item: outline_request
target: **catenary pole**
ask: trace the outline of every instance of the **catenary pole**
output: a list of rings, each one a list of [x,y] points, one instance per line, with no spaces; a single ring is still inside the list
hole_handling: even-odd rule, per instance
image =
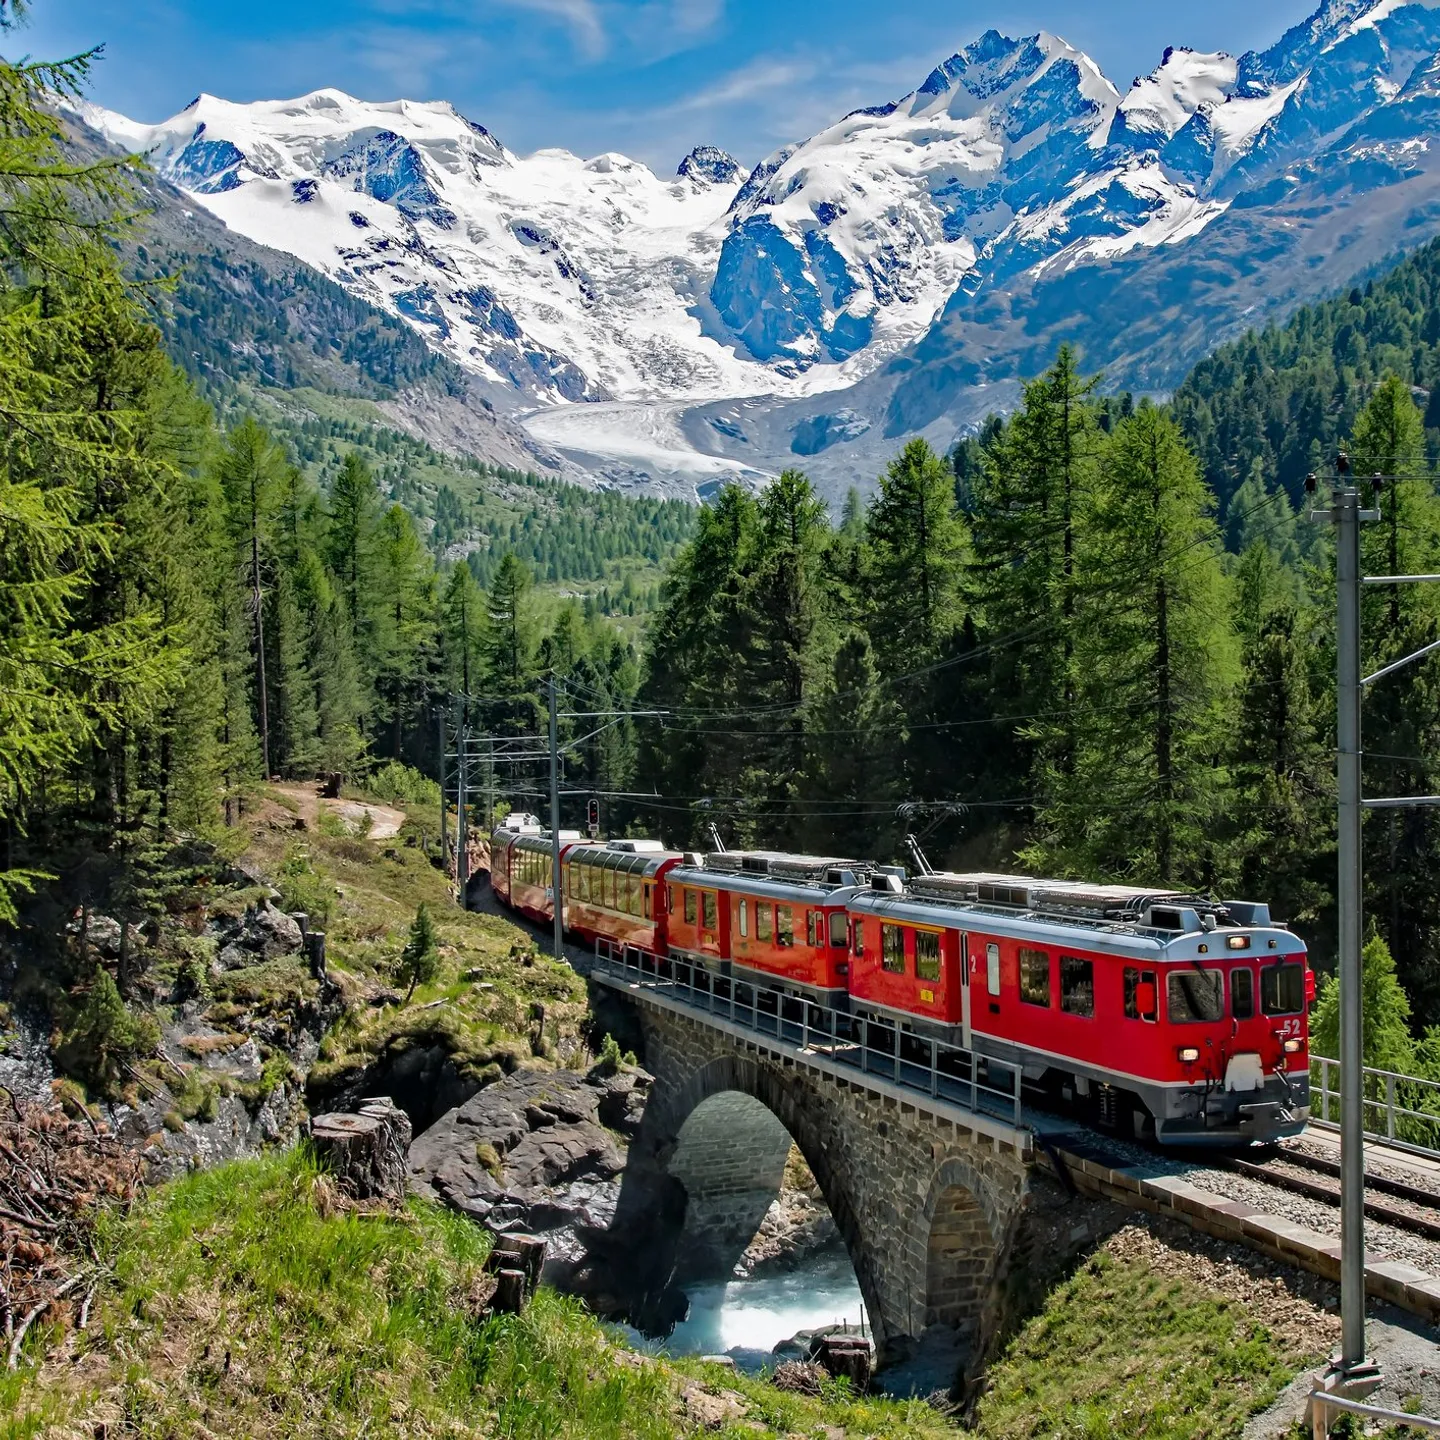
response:
[[[1337,599],[1338,973],[1340,989],[1341,1180],[1341,1283],[1342,1339],[1339,1369],[1349,1375],[1365,1364],[1364,1164],[1362,1004],[1362,861],[1360,575],[1360,498],[1358,488],[1343,483],[1334,491],[1333,508],[1337,547]]]
[[[548,679],[550,790],[550,826],[552,838],[552,884],[554,927],[553,940],[553,952],[556,960],[563,960],[563,905],[559,811],[559,759],[557,729],[557,703],[555,674],[552,670]]]
[[[469,739],[468,718],[462,710],[462,719],[458,749],[457,796],[457,838],[456,871],[461,907],[467,909],[468,855],[468,827],[467,823]]]
[[[447,853],[447,817],[445,780],[446,776],[446,708],[443,703],[437,707],[437,761],[440,792],[439,841],[442,874],[446,867]]]

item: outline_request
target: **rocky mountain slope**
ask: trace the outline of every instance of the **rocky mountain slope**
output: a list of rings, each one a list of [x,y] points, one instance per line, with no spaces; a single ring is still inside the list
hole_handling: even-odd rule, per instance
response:
[[[295,100],[236,105],[206,95],[158,126],[87,112],[113,141],[150,153],[157,170],[232,230],[295,255],[420,334],[532,414],[528,429],[579,463],[696,486],[732,474],[765,475],[798,454],[831,486],[873,473],[901,435],[922,430],[941,443],[1000,404],[1069,337],[1119,385],[1164,391],[1218,339],[1330,289],[1440,230],[1433,142],[1440,127],[1440,0],[1329,0],[1267,50],[1237,57],[1173,48],[1122,93],[1084,53],[1048,33],[1012,40],[992,30],[943,62],[907,97],[856,112],[759,162],[747,177],[725,152],[700,146],[668,180],[615,153],[584,159],[553,149],[522,158],[445,103],[367,103],[328,89]]]

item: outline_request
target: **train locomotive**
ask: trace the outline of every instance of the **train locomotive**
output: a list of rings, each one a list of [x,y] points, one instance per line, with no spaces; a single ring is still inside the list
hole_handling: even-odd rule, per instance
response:
[[[1246,1144],[1299,1134],[1309,1120],[1308,1013],[1315,991],[1304,944],[1259,902],[1218,901],[1156,887],[1094,885],[1007,875],[907,872],[858,860],[757,851],[700,854],[667,850],[657,841],[588,842],[563,831],[560,844],[565,928],[589,943],[632,948],[663,961],[684,961],[732,984],[844,1013],[853,1025],[875,1024],[899,1037],[925,1037],[970,1052],[977,1063],[1021,1071],[1028,1086],[1085,1108],[1099,1124],[1167,1144]],[[526,819],[514,817],[491,838],[492,882],[498,899],[536,920],[553,922],[550,836]]]

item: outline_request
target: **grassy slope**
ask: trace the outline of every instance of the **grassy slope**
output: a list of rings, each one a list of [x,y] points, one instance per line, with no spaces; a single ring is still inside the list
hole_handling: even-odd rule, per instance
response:
[[[158,1192],[106,1237],[115,1278],[86,1334],[67,1338],[41,1370],[30,1370],[0,1386],[4,1436],[119,1433],[138,1436],[505,1436],[520,1440],[651,1440],[698,1431],[683,1396],[705,1367],[681,1369],[618,1349],[577,1304],[544,1291],[524,1317],[477,1320],[467,1301],[489,1243],[483,1231],[462,1219],[419,1204],[400,1217],[329,1214],[329,1184],[297,1153],[202,1173]],[[825,1424],[849,1435],[939,1437],[945,1424],[922,1406],[812,1401],[750,1384],[734,1392],[732,1433],[824,1435]],[[710,1369],[712,1383],[731,1377]]]
[[[326,931],[331,969],[352,999],[346,1015],[326,1038],[311,1079],[320,1086],[343,1082],[387,1050],[436,1043],[451,1054],[461,1072],[490,1079],[517,1067],[584,1062],[584,1046],[579,1034],[587,1012],[584,984],[573,971],[537,951],[529,935],[503,919],[458,910],[452,902],[447,880],[414,844],[426,824],[433,837],[436,819],[417,809],[402,835],[392,840],[370,840],[337,833],[326,823],[294,833],[286,809],[271,805],[261,812],[246,859],[277,882],[288,908],[307,910]],[[441,966],[436,980],[416,990],[409,1003],[365,1004],[398,982],[396,969],[410,923],[419,904],[427,903],[439,933]],[[308,982],[302,960],[276,962],[276,979],[281,971]],[[225,977],[229,989],[246,980],[251,971]],[[543,1028],[533,1017],[536,1005],[545,1007]]]
[[[1102,1437],[1144,1437],[1148,1440],[1188,1440],[1239,1435],[1249,1415],[1267,1407],[1304,1364],[1320,1360],[1321,1352],[1277,1335],[1249,1315],[1241,1302],[1102,1248],[1049,1297],[1042,1311],[1027,1323],[994,1367],[980,1413],[981,1433],[996,1440],[1044,1437],[1067,1440],[1098,1440]]]
[[[702,1363],[655,1361],[627,1352],[574,1302],[544,1291],[523,1318],[477,1319],[468,1300],[489,1243],[483,1231],[461,1218],[418,1203],[399,1216],[337,1212],[329,1184],[299,1151],[201,1173],[153,1193],[135,1213],[102,1231],[102,1250],[113,1276],[84,1335],[55,1336],[44,1365],[34,1362],[0,1384],[0,1440],[32,1435],[241,1436],[503,1436],[521,1440],[659,1440],[705,1429],[699,1390],[719,1398],[710,1429],[734,1437],[760,1435],[935,1440],[962,1433],[923,1402],[854,1401],[841,1386],[818,1398],[796,1396]],[[1303,1359],[1247,1315],[1244,1307],[1182,1277],[1159,1275],[1135,1256],[1102,1251],[1056,1291],[1042,1313],[1023,1326],[994,1370],[974,1433],[988,1437],[1217,1437],[1238,1435],[1247,1415],[1269,1401]]]

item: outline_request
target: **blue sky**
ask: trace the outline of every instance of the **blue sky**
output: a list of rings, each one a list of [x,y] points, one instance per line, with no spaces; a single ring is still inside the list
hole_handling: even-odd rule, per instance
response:
[[[52,56],[104,42],[93,98],[140,120],[169,117],[201,90],[238,100],[290,96],[331,85],[368,98],[446,98],[520,152],[557,144],[585,155],[619,149],[666,171],[696,142],[720,143],[748,165],[787,139],[802,138],[852,108],[897,97],[918,85],[933,65],[991,26],[1013,36],[1049,29],[1089,52],[1119,87],[1155,66],[1167,44],[1238,52],[1268,44],[1315,8],[1316,0],[1207,0],[1202,4],[1141,0],[709,0],[287,0],[32,0],[30,25],[1,39],[2,53]]]

